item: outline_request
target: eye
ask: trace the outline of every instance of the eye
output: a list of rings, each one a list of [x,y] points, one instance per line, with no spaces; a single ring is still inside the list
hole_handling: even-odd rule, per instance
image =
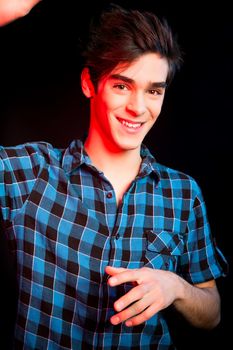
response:
[[[128,90],[127,86],[124,84],[114,84],[113,87],[117,89],[125,91]]]
[[[160,95],[164,94],[163,93],[163,91],[159,89],[151,89],[147,91],[149,92],[148,93],[155,96]]]

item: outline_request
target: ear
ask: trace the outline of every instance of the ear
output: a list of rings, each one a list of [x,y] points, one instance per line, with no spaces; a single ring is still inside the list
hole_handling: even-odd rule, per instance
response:
[[[91,80],[89,69],[90,68],[85,67],[82,71],[81,76],[81,84],[82,90],[84,94],[87,98],[90,98],[94,96],[95,90],[93,84]]]

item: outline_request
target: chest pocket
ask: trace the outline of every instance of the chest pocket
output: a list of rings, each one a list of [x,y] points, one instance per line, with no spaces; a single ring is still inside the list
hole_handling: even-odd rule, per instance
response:
[[[161,230],[156,231],[146,231],[147,241],[145,255],[145,266],[155,269],[160,269],[167,270],[179,273],[179,263],[180,257],[184,251],[184,243],[181,235],[177,233]]]

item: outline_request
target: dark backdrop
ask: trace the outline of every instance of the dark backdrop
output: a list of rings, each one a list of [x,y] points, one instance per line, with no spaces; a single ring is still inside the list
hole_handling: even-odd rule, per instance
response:
[[[207,205],[210,223],[218,244],[232,267],[232,255],[231,251],[232,235],[232,192],[231,188],[232,136],[231,122],[232,114],[232,63],[233,25],[230,8],[226,1],[216,4],[211,2],[203,7],[205,1],[144,1],[115,1],[121,4],[144,8],[166,17],[177,36],[184,53],[184,64],[167,93],[162,112],[154,128],[147,137],[145,141],[155,155],[158,161],[192,175],[201,186]],[[88,124],[88,104],[80,91],[80,76],[81,62],[79,54],[79,38],[85,38],[89,18],[108,1],[98,1],[95,5],[74,1],[52,1],[44,0],[28,15],[0,29],[0,114],[1,118],[0,145],[12,145],[28,141],[41,140],[48,141],[58,147],[66,147],[72,139],[83,136]],[[209,349],[226,348],[227,338],[230,343],[230,324],[229,320],[232,309],[232,274],[231,269],[227,278],[217,280],[222,299],[222,322],[214,331],[208,332],[190,329],[176,314],[171,321],[178,349]],[[10,332],[14,315],[16,290],[14,280],[12,276],[13,266],[4,248],[5,243],[1,235],[0,254],[1,259],[0,271],[2,278],[1,291],[2,295],[0,303],[4,306],[0,322],[3,330],[2,341],[11,339]]]

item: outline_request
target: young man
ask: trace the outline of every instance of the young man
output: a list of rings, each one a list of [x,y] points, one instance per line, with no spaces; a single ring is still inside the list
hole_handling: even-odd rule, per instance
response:
[[[125,10],[115,5],[103,13],[98,23],[92,27],[88,44],[84,53],[85,65],[81,77],[82,90],[90,100],[90,125],[88,135],[84,142],[75,139],[66,150],[59,150],[46,143],[31,143],[9,148],[2,147],[0,153],[0,202],[4,228],[11,249],[17,258],[19,291],[18,313],[15,334],[15,349],[172,349],[173,347],[163,310],[172,305],[194,326],[213,329],[220,321],[220,298],[214,280],[224,274],[216,248],[211,237],[205,206],[199,187],[191,177],[157,163],[142,141],[155,122],[160,113],[167,85],[170,83],[181,60],[180,51],[167,24],[161,21],[152,13]]]

